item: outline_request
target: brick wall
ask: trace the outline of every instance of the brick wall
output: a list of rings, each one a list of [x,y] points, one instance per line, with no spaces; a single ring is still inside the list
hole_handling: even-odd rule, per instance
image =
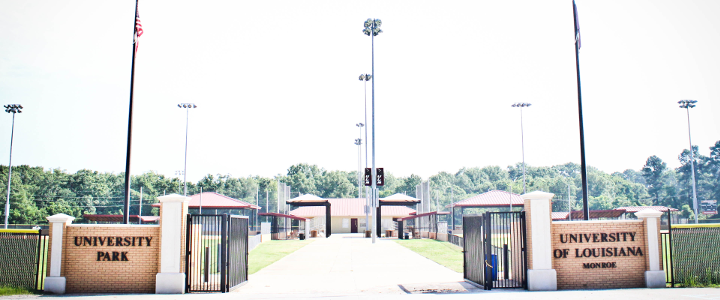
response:
[[[644,220],[617,220],[611,221],[553,222],[551,226],[553,254],[553,267],[557,273],[558,289],[594,289],[617,288],[629,288],[644,287],[644,273],[648,268],[647,260],[648,256]],[[596,249],[598,248],[612,248],[613,255],[603,257],[600,251],[594,252],[600,257],[576,257],[576,248],[582,256],[584,249]],[[623,233],[621,232],[635,232],[634,241],[627,235],[623,237],[622,241],[608,242],[617,238],[608,238],[604,243],[599,235],[595,237],[591,234]],[[588,234],[592,241],[576,242],[570,243],[567,235],[563,238],[566,243],[561,243],[561,234]],[[615,256],[615,248],[627,249],[627,247],[638,248],[642,249],[643,255],[639,255]],[[562,259],[556,257],[558,249],[569,249],[567,257]],[[600,263],[599,268],[584,268],[584,264],[592,263]],[[614,267],[609,267],[608,263],[615,263]],[[598,242],[593,241],[597,238]]]
[[[64,256],[61,276],[65,276],[67,281],[66,289],[67,293],[93,293],[97,292],[108,293],[155,293],[155,278],[158,271],[160,236],[160,228],[156,225],[67,225],[63,243]],[[93,245],[89,245],[82,237],[90,237]],[[123,245],[119,247],[115,245],[119,236]],[[100,241],[94,239],[103,237],[103,246],[100,246]],[[108,246],[108,238],[113,238],[112,246]],[[108,257],[102,256],[97,252],[108,253]],[[141,240],[136,237],[143,237],[142,246],[138,246]],[[151,239],[148,247],[146,237]],[[135,246],[131,245],[135,236]],[[79,242],[82,246],[77,246],[75,242]],[[121,256],[125,251],[125,257]],[[113,252],[117,253],[116,257]]]

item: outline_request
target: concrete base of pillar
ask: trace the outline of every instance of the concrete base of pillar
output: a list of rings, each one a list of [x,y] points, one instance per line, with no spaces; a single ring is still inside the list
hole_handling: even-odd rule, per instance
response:
[[[156,273],[156,294],[185,294],[185,273]]]
[[[543,270],[527,270],[527,282],[528,290],[533,291],[553,291],[557,290],[557,275],[556,270],[552,269],[547,269]]]
[[[57,294],[64,294],[66,289],[66,278],[64,277],[47,277],[45,278],[44,287],[44,291],[47,292]]]
[[[664,271],[646,271],[645,274],[645,283],[647,288],[665,288],[666,286],[666,275]]]

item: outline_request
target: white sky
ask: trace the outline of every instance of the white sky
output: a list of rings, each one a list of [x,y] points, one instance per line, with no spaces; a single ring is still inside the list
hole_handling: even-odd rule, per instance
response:
[[[520,111],[509,106],[516,101],[533,103],[524,113],[526,162],[538,166],[580,161],[572,6],[569,1],[174,1],[141,0],[140,12],[143,28],[136,65],[132,174],[153,170],[171,176],[183,167],[185,113],[176,103],[193,102],[200,106],[190,112],[188,163],[188,179],[194,181],[209,173],[239,176],[284,174],[290,165],[303,162],[334,170],[357,169],[356,123],[363,122],[363,86],[357,75],[371,72],[370,38],[361,33],[366,18],[382,18],[384,33],[375,38],[377,165],[396,175],[419,174],[425,178],[440,171],[456,172],[459,168],[492,165],[506,166],[521,161]],[[682,98],[700,100],[691,113],[693,142],[705,156],[720,137],[720,53],[720,1],[578,1],[582,38],[580,61],[588,164],[609,172],[641,168],[649,155],[658,155],[672,167],[678,167],[677,155],[688,146],[686,113],[675,103]],[[13,163],[66,169],[71,172],[84,168],[109,172],[124,172],[134,14],[134,1],[40,1],[0,0],[0,104],[21,103],[26,109],[16,117]],[[0,157],[7,165],[12,115],[3,113],[0,119]]]

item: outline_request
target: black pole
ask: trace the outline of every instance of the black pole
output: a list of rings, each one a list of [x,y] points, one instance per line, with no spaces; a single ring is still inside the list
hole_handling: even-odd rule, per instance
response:
[[[378,206],[376,209],[376,217],[377,215],[376,222],[376,231],[377,237],[381,237],[381,230],[382,232],[381,225],[381,216],[382,218],[381,211],[381,204],[378,204]]]
[[[126,157],[125,176],[125,197],[123,207],[123,224],[129,224],[129,213],[130,191],[130,175],[131,153],[132,131],[133,109],[134,73],[137,36],[137,29],[136,25],[137,19],[138,0],[136,0],[136,8],[133,23],[134,33],[133,38],[134,38],[132,46],[132,57],[131,78],[129,112],[127,143]]]
[[[576,65],[577,84],[578,94],[579,127],[580,137],[581,159],[581,174],[583,198],[583,210],[584,220],[589,220],[589,201],[588,194],[587,171],[585,152],[584,133],[582,106],[581,86],[579,62],[579,31],[577,13],[575,2],[573,0],[574,26],[574,31],[576,39],[575,47]]]
[[[326,207],[326,213],[325,211],[326,222],[325,227],[326,225],[326,238],[329,238],[332,233],[331,214],[331,205],[329,202],[325,205]]]

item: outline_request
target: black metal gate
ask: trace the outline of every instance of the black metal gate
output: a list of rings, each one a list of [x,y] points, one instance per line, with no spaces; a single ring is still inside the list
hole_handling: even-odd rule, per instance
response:
[[[248,218],[244,216],[214,215],[197,215],[189,214],[187,222],[186,254],[186,292],[227,292],[247,281],[248,277]]]
[[[464,249],[464,274],[466,279],[481,285],[487,290],[494,288],[526,288],[527,257],[526,248],[525,217],[524,212],[487,212],[482,215],[476,216],[464,216],[463,221]]]
[[[5,230],[0,230],[0,286],[10,286],[42,291],[44,288],[44,281],[46,269],[47,259],[48,236],[43,234],[42,230],[24,229],[7,229]]]

